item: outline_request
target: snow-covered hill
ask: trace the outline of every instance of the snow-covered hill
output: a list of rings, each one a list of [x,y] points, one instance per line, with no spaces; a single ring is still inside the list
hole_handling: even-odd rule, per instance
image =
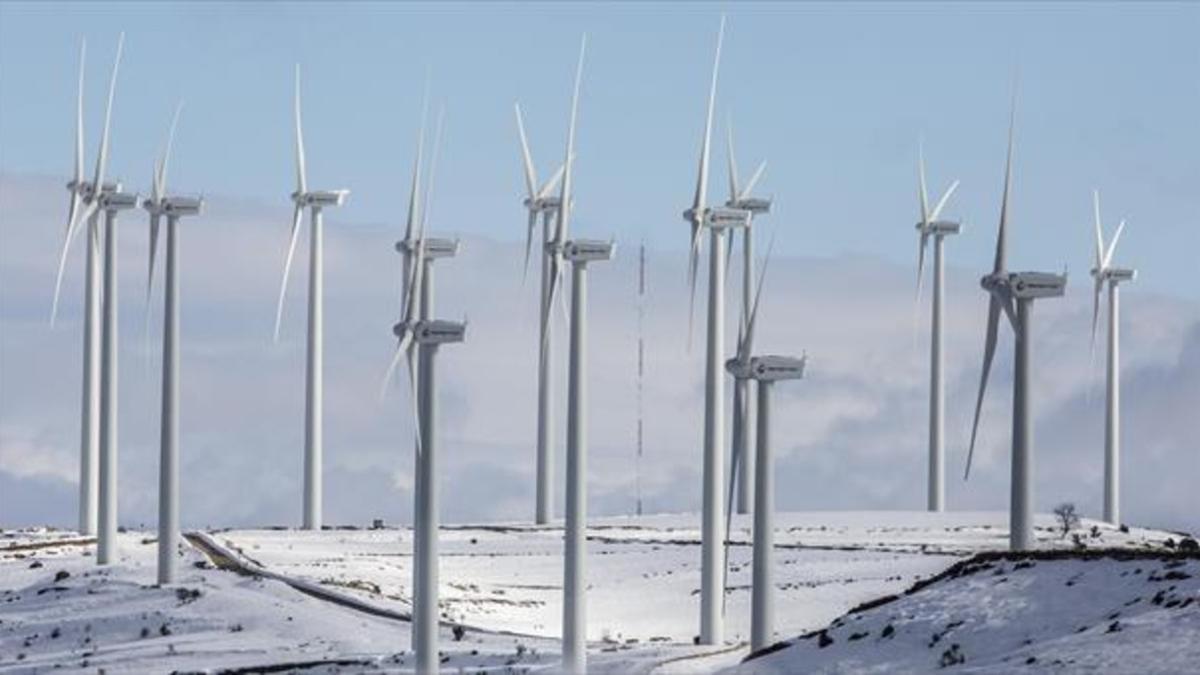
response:
[[[195,533],[180,551],[181,583],[169,588],[155,587],[153,536],[133,531],[121,535],[119,563],[102,569],[94,565],[91,542],[71,533],[40,531],[5,532],[0,540],[0,670],[24,671],[52,667],[113,672],[162,672],[202,669],[251,669],[287,665],[346,672],[410,670],[409,633],[411,538],[410,530],[341,528],[317,533],[275,529]],[[589,528],[588,611],[591,667],[597,672],[712,672],[728,668],[792,671],[803,653],[833,654],[797,641],[794,647],[745,663],[749,616],[749,520],[735,518],[726,599],[727,645],[697,647],[699,534],[696,515],[601,519]],[[928,581],[975,554],[1002,549],[1007,544],[1004,513],[831,512],[782,514],[777,518],[777,635],[781,640],[826,628],[852,609]],[[441,534],[442,645],[446,669],[552,670],[558,661],[562,535],[561,528],[505,525],[446,527]],[[1009,574],[994,592],[993,618],[1006,606],[1006,589],[1029,588],[1044,605],[1030,609],[1053,623],[1037,634],[1051,635],[1062,622],[1097,627],[1096,608],[1077,606],[1076,596],[1099,597],[1083,587],[1108,582],[1108,576],[1086,574],[1067,588],[1058,567],[1042,562]],[[1086,546],[1161,553],[1169,533],[1134,528],[1126,532],[1086,520],[1080,530]],[[1053,518],[1039,517],[1037,533],[1041,550],[1070,550],[1075,543],[1053,531]],[[973,604],[974,587],[953,587],[945,579],[924,588]],[[866,637],[850,642],[848,627],[827,629],[840,649],[865,643]],[[1200,625],[1176,623],[1173,629],[1200,643]],[[983,651],[956,638],[974,666]],[[913,641],[896,619],[892,644]],[[985,622],[970,630],[982,642],[991,625]],[[904,665],[915,648],[897,651],[896,663]],[[955,580],[983,579],[992,572],[978,571]],[[1195,594],[1195,587],[1179,585],[1177,592]],[[1131,600],[1118,593],[1106,605]],[[923,671],[928,663],[913,661],[911,668]]]
[[[828,627],[764,651],[733,671],[740,674],[803,673],[923,673],[953,666],[957,672],[1065,671],[1142,674],[1200,672],[1200,554],[1153,554],[1119,551],[1066,553],[1062,556],[1034,555],[983,555],[958,564],[936,579],[898,597],[846,614]]]

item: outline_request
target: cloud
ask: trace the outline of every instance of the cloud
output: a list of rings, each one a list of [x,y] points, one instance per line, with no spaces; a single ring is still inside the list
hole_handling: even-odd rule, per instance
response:
[[[780,509],[923,508],[927,445],[927,303],[917,312],[912,269],[865,257],[832,258],[778,258],[769,270],[756,351],[810,355],[808,379],[776,387],[775,429]],[[207,214],[182,224],[182,517],[190,525],[241,525],[298,522],[303,438],[305,249],[299,249],[280,344],[272,344],[271,330],[290,212],[288,203],[267,205],[214,196]],[[593,268],[590,287],[590,487],[595,515],[633,511],[638,472],[648,510],[682,511],[699,509],[704,345],[699,329],[689,352],[684,256],[679,252],[648,251],[644,458],[636,457],[636,246],[621,241],[617,259]],[[72,253],[58,328],[50,331],[47,322],[65,196],[58,180],[0,174],[0,490],[0,516],[6,524],[73,522],[74,513],[57,502],[71,500],[77,467],[80,352],[81,250]],[[440,351],[443,515],[449,520],[512,520],[532,517],[536,385],[536,274],[521,284],[522,244],[469,237],[458,259],[437,263],[437,315],[471,320],[467,342]],[[390,329],[399,309],[399,258],[391,247],[399,228],[341,222],[334,210],[326,218],[325,506],[327,522],[407,521],[411,513],[412,428],[405,386],[378,400],[379,383],[395,345]],[[1134,283],[1124,294],[1123,337],[1125,441],[1124,510],[1128,521],[1200,530],[1193,490],[1198,478],[1195,411],[1200,409],[1200,308],[1187,301],[1143,292]],[[1098,514],[1101,491],[1103,378],[1089,375],[1090,283],[1073,276],[1067,299],[1039,302],[1035,329],[1036,501],[1043,510],[1070,498],[1087,514]],[[1007,509],[1012,342],[1005,327],[988,392],[973,478],[961,481],[979,366],[986,298],[978,286],[978,272],[949,267],[947,282],[947,488],[950,508]],[[152,303],[151,359],[142,338],[146,227],[143,216],[130,214],[120,223],[121,520],[131,524],[154,522],[157,496],[159,296]],[[566,329],[560,317],[557,332],[557,476],[564,470]],[[727,351],[732,349],[740,274],[736,263],[729,286]]]

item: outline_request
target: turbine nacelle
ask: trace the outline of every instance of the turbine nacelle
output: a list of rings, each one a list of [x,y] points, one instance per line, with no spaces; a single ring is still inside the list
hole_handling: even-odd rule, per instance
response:
[[[85,200],[93,198],[95,196],[92,182],[88,181],[78,181],[72,180],[66,184],[68,190],[79,193]],[[122,184],[118,182],[108,182],[106,181],[103,186],[103,193],[119,192],[122,188]]]
[[[952,235],[961,233],[962,224],[958,222],[943,220],[936,220],[928,223],[918,222],[914,227],[919,231],[927,234],[940,235]]]
[[[169,216],[185,216],[198,215],[203,211],[204,201],[202,198],[190,197],[168,197],[162,200],[162,212]]]
[[[772,200],[768,198],[746,196],[733,200],[726,201],[726,206],[733,209],[750,212],[755,215],[769,213],[772,205]]]
[[[557,195],[549,195],[544,197],[525,198],[523,202],[528,210],[540,212],[555,211],[561,206],[561,198]]]
[[[139,195],[136,193],[130,193],[116,191],[112,192],[102,192],[99,198],[98,203],[101,208],[106,211],[119,211],[137,208],[139,204]]]
[[[749,362],[750,377],[757,380],[768,382],[799,379],[803,378],[806,362],[806,356],[795,357],[776,355],[767,355],[751,358]]]
[[[142,201],[142,207],[152,214],[172,216],[186,216],[197,215],[202,212],[204,203],[202,198],[188,197],[165,197],[156,202],[153,198]]]
[[[425,320],[416,324],[414,331],[414,340],[420,344],[434,344],[459,343],[465,340],[467,323],[445,320]]]
[[[611,241],[581,239],[566,242],[563,247],[563,255],[566,260],[575,263],[586,263],[596,261],[609,261],[615,252],[615,244]]]
[[[1091,275],[1099,281],[1107,280],[1113,282],[1131,281],[1136,280],[1137,274],[1137,270],[1124,268],[1106,268],[1102,269],[1092,268]]]
[[[423,256],[426,260],[455,257],[460,247],[460,242],[456,239],[425,237],[416,241],[406,240],[398,241],[395,246],[397,252],[416,255],[418,242],[423,248]]]
[[[1018,272],[1009,274],[1009,281],[1008,285],[1014,296],[1019,299],[1029,299],[1064,296],[1068,276],[1053,273],[1035,272]]]
[[[718,229],[741,227],[745,227],[749,225],[752,213],[746,209],[722,207],[705,207],[701,210],[702,216],[700,220],[703,226]],[[682,214],[685,221],[696,222],[696,209],[689,208]]]
[[[340,190],[300,192],[293,192],[291,196],[293,201],[302,206],[313,206],[317,207],[332,206],[339,206],[343,205],[349,193],[349,189],[338,189]]]

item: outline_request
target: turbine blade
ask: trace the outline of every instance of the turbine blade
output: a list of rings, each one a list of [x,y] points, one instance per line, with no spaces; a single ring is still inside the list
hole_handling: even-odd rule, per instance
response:
[[[411,342],[411,331],[405,327],[402,336],[398,338],[397,347],[382,379],[379,395],[380,400],[385,398],[389,387],[397,369],[406,352],[408,342]]]
[[[1098,272],[1103,269],[1104,248],[1100,210],[1098,190],[1093,190],[1093,197],[1095,240],[1096,245],[1095,252],[1095,266]]]
[[[929,234],[927,230],[923,228],[920,233],[916,293],[916,302],[919,304],[921,298],[923,282],[923,270]]]
[[[722,14],[718,35],[711,78],[709,95],[707,100],[705,128],[700,157],[696,188],[693,203],[693,218],[697,227],[702,226],[702,211],[706,204],[706,195],[709,167],[711,134],[721,50],[725,25],[725,16]]]
[[[288,248],[286,253],[284,270],[278,299],[276,316],[274,328],[274,341],[278,342],[285,296],[291,268],[297,243],[303,212],[303,206],[298,203],[295,207]]]
[[[694,328],[695,301],[702,230],[698,223],[693,220],[692,227],[692,236],[688,267],[689,303],[687,341],[688,350],[690,353]]]
[[[405,236],[405,241],[411,244],[414,240],[414,231],[420,218],[420,177],[422,169],[428,101],[427,97],[422,107],[421,123],[418,134],[417,154],[414,161],[406,223]]]
[[[565,165],[560,165],[552,175],[536,194],[538,199],[544,198],[552,192],[559,183],[563,175],[565,169]]]
[[[173,143],[176,128],[183,105],[181,100],[177,105],[169,130],[164,152],[157,174],[158,178],[155,186],[159,200],[166,196],[166,184],[169,164]]]
[[[419,402],[419,389],[415,361],[417,344],[411,340],[405,349],[406,367],[409,384],[410,402],[414,424],[414,450],[419,457],[422,453],[422,425]]]
[[[728,273],[731,263],[733,253],[736,246],[736,237],[732,231],[729,233],[727,245],[725,251],[725,267],[726,273],[724,279],[724,285],[723,290],[727,291],[732,275]]]
[[[1103,265],[1106,268],[1110,266],[1115,250],[1116,245],[1125,227],[1126,221],[1122,220],[1118,225],[1112,239],[1109,243],[1108,249],[1105,255]]]
[[[572,180],[578,101],[587,40],[586,34],[582,36],[572,98],[566,153],[564,163],[564,170],[560,193],[561,197],[560,205],[557,213],[556,242],[560,244],[566,239],[568,233],[570,212],[573,208]]]
[[[1090,355],[1094,358],[1097,335],[1098,323],[1098,318],[1100,307],[1100,300],[1103,284],[1103,280],[1098,274],[1094,280],[1093,305],[1093,311],[1091,329]]]
[[[148,260],[148,274],[145,300],[147,317],[149,314],[149,307],[151,299],[153,283],[160,224],[160,216],[157,212],[153,212],[150,216],[149,251]]]
[[[730,196],[728,201],[734,202],[738,199],[741,193],[738,183],[739,179],[734,146],[732,124],[730,124],[727,130],[727,154],[728,168],[727,166]]]
[[[757,183],[759,181],[763,174],[767,165],[767,160],[762,160],[738,197],[743,199],[749,197]]]
[[[162,197],[162,192],[160,188],[162,169],[161,158],[154,161],[152,172],[152,180],[150,201],[156,206],[160,204]]]
[[[84,134],[83,111],[85,65],[86,49],[86,39],[81,42],[79,65],[78,90],[77,95],[74,170],[73,179],[78,190],[78,184],[84,180]],[[69,223],[73,218],[73,211],[72,216],[68,221]]]
[[[121,33],[119,39],[110,80],[104,123],[99,154],[97,160],[95,178],[93,182],[95,193],[98,197],[102,191],[109,149],[111,117],[112,109],[115,93],[115,88],[123,49],[124,33]]]
[[[918,160],[919,196],[921,215],[921,223],[923,231],[928,228],[930,220],[928,205],[927,190],[923,153],[923,141],[919,141]]]
[[[536,198],[535,194],[537,182],[536,174],[528,144],[521,111],[519,103],[515,103],[514,106],[521,146],[525,181],[528,195],[531,200]]]
[[[68,227],[66,231],[60,253],[52,304],[50,323],[53,328],[56,319],[66,261],[70,246],[77,232],[79,223],[87,221],[95,211],[98,203],[94,200],[86,205],[83,211],[76,213],[77,218],[68,223]]]
[[[555,299],[558,292],[560,281],[562,277],[561,273],[562,261],[559,253],[550,256],[550,265],[549,276],[550,282],[547,295],[544,299],[541,308],[541,324],[544,328],[541,337],[542,346],[541,353],[545,354],[545,347],[547,343],[550,327],[552,309],[555,303]]]
[[[744,360],[749,359],[753,346],[758,309],[761,296],[775,241],[773,232],[769,243],[759,275],[753,303],[751,307],[746,332],[746,337],[744,345],[745,350],[738,356]]]
[[[82,199],[76,187],[72,191],[67,223],[64,232],[64,237],[70,237],[73,225],[79,212],[79,208],[82,202]]]
[[[294,113],[295,129],[295,144],[297,168],[297,192],[303,194],[307,192],[306,169],[305,154],[302,129],[301,110],[301,91],[300,66],[296,63],[295,73]]]
[[[431,160],[427,176],[426,191],[424,203],[424,209],[420,219],[419,237],[423,242],[432,206],[432,199],[436,173],[442,138],[445,108],[441,107],[439,111],[435,127]],[[422,254],[424,246],[422,242]]]
[[[952,182],[935,206],[930,216],[931,221],[937,221],[943,209],[951,196],[959,186],[960,182],[958,179]]]
[[[532,247],[533,234],[536,227],[538,216],[538,212],[531,209],[528,214],[527,233],[525,244],[525,250],[522,279],[522,287],[526,283],[528,274]]]
[[[86,46],[86,39],[81,42],[76,113],[76,129],[74,155],[72,196],[68,215],[67,226],[68,234],[77,214],[80,202],[80,184],[84,179],[84,146],[83,104]]]
[[[1005,174],[1002,203],[993,272],[998,274],[1006,269],[1006,249],[1007,225],[1011,188],[1013,150],[1014,146],[1015,115],[1017,98],[1015,88],[1014,89],[1011,106]]]
[[[1001,310],[1000,299],[993,293],[989,301],[988,315],[982,369],[975,410],[964,480],[968,478],[972,463],[980,417],[982,404],[998,338],[999,317]]]

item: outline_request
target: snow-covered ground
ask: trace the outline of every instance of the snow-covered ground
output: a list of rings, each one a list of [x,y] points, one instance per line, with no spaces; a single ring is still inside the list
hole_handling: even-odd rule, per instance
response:
[[[1112,557],[1056,560],[1009,558],[974,562],[955,570],[955,574],[895,600],[839,619],[823,631],[792,641],[789,646],[743,663],[735,672],[743,674],[837,673],[924,673],[952,665],[959,672],[1010,672],[1023,670],[1144,674],[1200,672],[1200,558],[1164,557],[1120,560]]]
[[[122,533],[119,564],[99,569],[92,560],[93,546],[72,533],[37,531],[6,532],[0,540],[0,670],[50,667],[132,672],[261,667],[274,664],[316,663],[319,670],[411,670],[409,612],[412,531],[405,529],[344,529],[311,532],[281,529],[218,531],[194,540],[209,550],[181,545],[181,582],[167,589],[154,586],[154,544],[150,534]],[[698,616],[699,530],[695,514],[596,519],[589,530],[588,609],[591,666],[598,672],[710,672],[737,665],[748,653],[750,558],[748,519],[734,518],[727,597],[726,646],[693,646]],[[777,635],[782,640],[820,629],[860,604],[903,591],[976,553],[1006,548],[1006,513],[828,512],[777,516]],[[561,605],[562,529],[524,525],[450,526],[441,532],[441,593],[446,671],[555,669]],[[1080,530],[1088,546],[1160,551],[1168,533],[1134,528],[1128,533],[1085,520]],[[1075,611],[1070,597],[1055,605],[1060,582],[1021,569],[1032,593],[1044,586],[1044,603],[1058,607],[1048,621]],[[1052,517],[1037,520],[1040,549],[1069,549],[1075,544],[1052,531]],[[804,650],[798,646],[743,665],[742,669],[769,663],[778,672],[792,672],[790,655]],[[224,568],[232,561],[255,573],[246,577]],[[973,631],[981,641],[991,625],[985,621]],[[1200,642],[1200,627],[1193,621],[1190,633]]]

